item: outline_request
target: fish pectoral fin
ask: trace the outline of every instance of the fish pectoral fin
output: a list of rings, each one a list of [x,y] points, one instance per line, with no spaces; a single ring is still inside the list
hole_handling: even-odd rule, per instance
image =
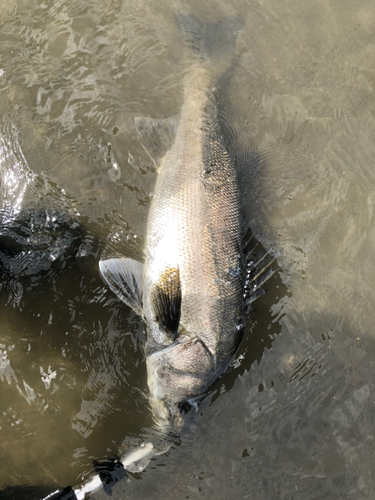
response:
[[[172,146],[174,142],[176,134],[179,118],[178,116],[174,116],[164,119],[156,119],[145,117],[139,117],[135,118],[135,123],[139,138],[141,143],[152,160],[158,165],[160,160],[164,157],[166,153]]]
[[[135,311],[138,315],[143,316],[142,303],[142,288],[143,264],[133,259],[121,257],[122,258],[112,258],[100,261],[99,266],[101,274],[111,289],[121,300]]]
[[[151,293],[151,303],[156,321],[159,325],[159,327],[169,335],[175,337],[179,325],[181,309],[181,286],[179,268],[177,267],[168,267],[161,274],[158,281],[153,285]]]

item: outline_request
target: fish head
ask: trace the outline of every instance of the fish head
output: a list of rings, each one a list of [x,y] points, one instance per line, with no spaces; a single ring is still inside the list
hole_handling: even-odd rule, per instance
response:
[[[197,338],[191,338],[186,336],[186,338],[180,338],[171,345],[165,348],[152,353],[147,359],[148,384],[150,393],[150,406],[158,422],[167,423],[177,430],[181,429],[184,421],[183,415],[194,397],[199,396],[215,378],[215,372],[213,358],[203,342]]]

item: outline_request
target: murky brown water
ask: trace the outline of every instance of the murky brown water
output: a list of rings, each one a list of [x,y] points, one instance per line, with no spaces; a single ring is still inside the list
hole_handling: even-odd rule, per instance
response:
[[[100,257],[114,251],[136,258],[142,251],[147,215],[156,175],[135,135],[135,116],[168,117],[179,113],[182,75],[187,69],[183,44],[175,19],[176,14],[193,14],[205,23],[233,15],[244,21],[237,42],[238,59],[225,94],[232,122],[241,135],[241,142],[252,143],[258,159],[248,166],[252,180],[245,201],[251,224],[265,246],[274,245],[284,250],[278,261],[281,273],[268,284],[269,293],[258,301],[233,366],[217,381],[188,433],[167,454],[154,458],[141,477],[115,487],[113,498],[268,499],[301,500],[371,498],[375,495],[374,469],[375,277],[375,168],[375,8],[371,1],[285,1],[182,2],[100,1],[0,1],[0,98],[2,150],[12,171],[29,177],[28,187],[1,238],[0,419],[0,498],[36,498],[17,486],[46,486],[46,491],[78,482],[92,471],[92,461],[116,454],[122,445],[146,440],[153,432],[146,396],[146,374],[142,346],[144,338],[142,322],[106,288],[97,271]],[[15,200],[14,192],[2,186],[1,196]]]

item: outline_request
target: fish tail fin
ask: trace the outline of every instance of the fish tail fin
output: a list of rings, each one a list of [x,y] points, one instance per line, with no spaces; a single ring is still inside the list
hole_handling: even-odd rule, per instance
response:
[[[227,17],[215,23],[205,23],[193,16],[180,15],[176,17],[184,36],[186,46],[202,61],[216,60],[227,55],[232,55],[234,51],[238,35],[243,23],[238,17]]]

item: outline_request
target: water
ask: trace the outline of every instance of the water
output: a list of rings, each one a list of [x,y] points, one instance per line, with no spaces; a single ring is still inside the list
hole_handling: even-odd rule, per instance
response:
[[[99,257],[118,252],[137,258],[142,251],[148,209],[157,173],[134,133],[135,116],[167,117],[178,114],[181,104],[181,80],[187,69],[181,37],[174,18],[178,14],[193,14],[206,23],[234,15],[244,22],[236,44],[238,59],[226,91],[232,123],[240,133],[242,142],[252,143],[258,159],[248,166],[252,178],[245,202],[251,224],[265,246],[284,248],[278,259],[280,274],[268,285],[269,293],[258,301],[232,367],[213,387],[186,435],[165,454],[155,458],[141,476],[114,488],[114,498],[267,499],[300,500],[370,498],[374,495],[374,341],[375,307],[374,224],[375,10],[371,2],[302,1],[164,2],[76,1],[37,2],[27,0],[0,2],[0,82],[1,136],[15,156],[12,161],[30,179],[25,192],[0,192],[23,202],[1,239],[0,418],[0,498],[39,498],[20,486],[44,486],[46,491],[77,482],[92,472],[92,459],[102,460],[152,435],[152,419],[147,405],[142,322],[106,288],[98,273]]]

